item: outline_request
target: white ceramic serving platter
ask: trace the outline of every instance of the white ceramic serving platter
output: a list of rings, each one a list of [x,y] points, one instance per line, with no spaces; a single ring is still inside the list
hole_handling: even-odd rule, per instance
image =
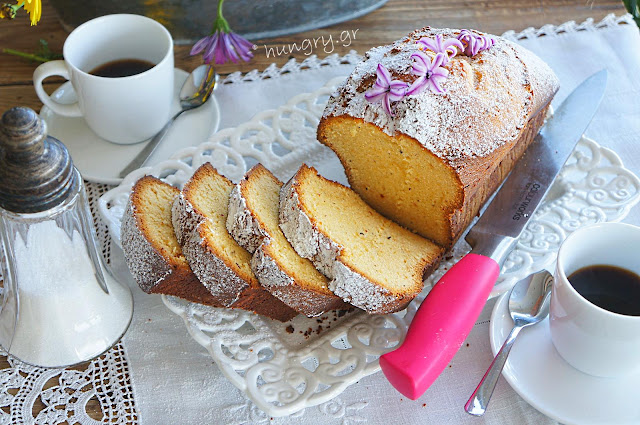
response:
[[[470,247],[462,239],[425,283],[425,290],[405,311],[385,316],[373,316],[357,311],[339,317],[332,312],[320,320],[298,317],[284,324],[239,310],[209,308],[170,297],[162,298],[169,309],[183,318],[190,334],[207,349],[225,375],[263,410],[272,416],[288,415],[307,407],[326,402],[363,377],[379,370],[378,357],[401,342],[417,308],[430,288],[452,264],[469,251]],[[347,184],[343,169],[334,153],[316,141],[316,128],[329,96],[344,78],[339,76],[317,91],[296,96],[277,109],[262,112],[238,127],[222,130],[201,145],[179,151],[166,161],[134,171],[118,186],[100,197],[99,208],[115,242],[120,244],[120,222],[132,184],[146,173],[161,177],[179,188],[202,163],[210,162],[223,174],[236,183],[255,162],[261,162],[283,181],[288,180],[303,162],[316,167],[323,176]],[[559,245],[573,230],[590,223],[621,220],[640,199],[640,179],[624,168],[617,154],[584,137],[579,143],[541,207],[531,221],[505,264],[500,278],[490,296],[495,297],[509,290],[515,282],[533,272],[552,266]]]

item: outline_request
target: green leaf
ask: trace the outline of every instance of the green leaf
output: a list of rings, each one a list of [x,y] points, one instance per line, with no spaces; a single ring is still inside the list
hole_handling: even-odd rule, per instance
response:
[[[47,41],[43,39],[39,39],[39,49],[34,53],[38,56],[45,58],[49,59],[47,60],[61,59],[63,56],[60,54],[53,52],[50,48]]]
[[[46,40],[40,39],[39,42],[39,48],[33,53],[23,52],[8,48],[2,49],[3,54],[4,53],[13,55],[34,61],[39,62],[46,62],[57,59],[61,59],[64,55],[51,51]]]

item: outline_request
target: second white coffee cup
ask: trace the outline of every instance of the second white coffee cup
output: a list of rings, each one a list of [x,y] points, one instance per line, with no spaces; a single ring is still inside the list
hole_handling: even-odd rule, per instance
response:
[[[82,116],[90,128],[99,136],[114,143],[129,144],[144,141],[158,132],[168,120],[174,92],[174,68],[173,41],[167,29],[156,21],[140,15],[118,14],[99,17],[77,27],[68,37],[63,46],[64,60],[53,61],[42,64],[34,72],[34,87],[41,101],[56,114],[72,117]],[[150,62],[155,65],[151,69],[135,75],[113,78],[91,75],[91,71],[110,61],[136,59]],[[42,86],[43,79],[57,74],[70,81],[76,93],[78,102],[66,105],[57,102],[46,93]]]
[[[617,377],[640,373],[640,316],[618,314],[595,305],[582,296],[572,285],[567,277],[585,267],[597,265],[615,266],[640,275],[640,261],[638,261],[638,249],[640,245],[640,228],[631,225],[619,223],[600,223],[577,230],[564,241],[560,248],[550,306],[550,329],[552,341],[558,352],[567,362],[582,372],[601,377]]]

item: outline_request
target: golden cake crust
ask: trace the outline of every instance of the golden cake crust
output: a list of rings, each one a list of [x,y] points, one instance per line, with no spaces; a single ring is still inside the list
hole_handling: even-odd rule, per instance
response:
[[[334,150],[343,164],[350,184],[366,201],[383,214],[446,247],[454,243],[533,139],[543,120],[546,109],[558,87],[558,80],[548,66],[529,51],[497,36],[493,46],[471,57],[459,53],[445,66],[449,73],[441,88],[447,90],[442,94],[426,90],[416,95],[406,96],[392,105],[394,116],[390,116],[380,103],[371,103],[365,99],[365,93],[375,84],[377,66],[381,63],[390,73],[392,79],[413,82],[411,55],[420,49],[416,41],[423,37],[455,38],[461,30],[423,28],[390,45],[371,49],[346,80],[331,97],[318,127],[318,140]],[[409,192],[429,183],[428,176],[393,176],[391,171],[369,172],[374,187],[380,181],[404,178],[407,182],[404,186],[381,189],[371,193],[363,163],[392,170],[394,164],[407,160],[407,152],[392,152],[399,147],[407,147],[412,157],[423,157],[425,165],[439,163],[442,172],[452,182],[442,190],[451,194],[445,201],[425,199]],[[425,224],[406,218],[406,211],[419,210],[423,202],[434,202],[448,224],[439,234]],[[348,127],[353,129],[350,137],[371,140],[391,140],[382,155],[363,140],[355,153],[336,145],[336,131],[344,132]],[[369,156],[361,163],[354,159],[356,155]]]
[[[375,84],[377,65],[386,67],[394,79],[411,82],[417,78],[412,73],[412,54],[420,50],[417,39],[439,35],[445,38],[454,37],[461,31],[452,29],[433,29],[428,27],[413,32],[403,39],[390,45],[373,48],[365,54],[365,58],[331,97],[322,117],[348,115],[376,125],[389,135],[405,134],[415,139],[428,150],[459,171],[462,184],[468,184],[464,169],[474,169],[466,162],[472,158],[485,157],[501,146],[516,139],[530,118],[548,104],[558,87],[557,78],[546,64],[526,49],[499,37],[495,37],[495,45],[470,58],[462,54],[455,55],[446,66],[450,73],[442,85],[446,93],[440,94],[425,90],[418,94],[405,97],[393,105],[394,116],[388,115],[381,104],[368,102],[363,95]]]
[[[253,311],[259,314],[282,321],[289,320],[298,313],[273,296],[261,286],[249,266],[250,255],[227,234],[228,240],[218,240],[215,235],[213,219],[221,222],[223,227],[226,221],[228,197],[234,184],[217,172],[209,162],[201,166],[183,188],[182,192],[174,202],[172,214],[175,231],[179,234],[185,256],[195,274],[219,303],[225,306]],[[207,196],[208,182],[220,189],[224,198],[224,208],[215,205],[213,213],[218,217],[211,217],[204,209],[203,201]]]
[[[156,238],[152,223],[145,218],[144,203],[150,202],[149,195],[155,198],[158,191],[167,191],[174,197],[179,194],[179,190],[152,176],[144,176],[136,182],[132,189],[122,222],[121,235],[122,246],[128,267],[137,283],[144,292],[176,296],[194,302],[215,307],[222,306],[200,282],[192,272],[181,250],[169,247]],[[170,208],[171,199],[167,199],[164,208]]]
[[[436,268],[442,254],[442,249],[382,217],[351,192],[352,196],[346,192],[351,190],[319,175],[314,168],[303,165],[282,189],[280,199],[280,225],[285,235],[297,252],[302,256],[311,260],[315,266],[331,279],[329,286],[334,293],[342,297],[352,305],[374,314],[386,314],[401,310],[420,293],[423,287],[422,277]],[[382,281],[367,269],[355,266],[353,261],[354,245],[337,241],[328,228],[332,225],[321,222],[305,201],[316,196],[312,194],[305,195],[305,181],[320,180],[326,189],[333,188],[326,196],[336,200],[350,199],[344,202],[355,202],[361,218],[368,216],[379,217],[374,219],[382,228],[389,226],[394,229],[391,233],[400,235],[401,240],[387,241],[392,236],[381,236],[390,244],[408,247],[409,245],[420,250],[404,258],[395,258],[390,254],[379,258],[379,266],[394,271],[400,271],[397,261],[412,262],[406,273],[411,276],[410,281],[401,288],[393,288],[388,281]],[[362,229],[363,232],[371,231],[374,241],[382,242],[376,226],[369,229]],[[359,233],[362,237],[356,237],[356,244],[367,244],[367,238],[364,233]],[[358,226],[351,226],[346,222],[348,229],[345,234],[356,235],[355,231]],[[337,201],[336,212],[346,205]],[[344,217],[347,222],[352,217]]]
[[[281,232],[279,228],[274,231],[259,213],[261,201],[251,196],[249,189],[251,184],[261,179],[268,179],[274,186],[281,187],[283,183],[261,164],[256,164],[234,188],[230,197],[227,229],[237,242],[253,254],[251,266],[261,285],[277,298],[297,311],[310,317],[318,316],[329,310],[346,309],[352,307],[330,291],[326,285],[327,281],[320,273],[315,271],[310,263],[297,267],[309,267],[316,275],[306,280],[302,270],[300,274],[289,266],[274,247],[278,236],[272,232]],[[318,280],[325,285],[319,287]],[[298,258],[299,261],[309,261]]]

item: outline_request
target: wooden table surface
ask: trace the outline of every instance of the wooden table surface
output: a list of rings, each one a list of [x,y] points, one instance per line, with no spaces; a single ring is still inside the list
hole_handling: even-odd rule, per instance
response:
[[[599,20],[609,13],[623,14],[624,10],[621,0],[466,0],[390,0],[385,6],[363,17],[328,27],[287,36],[263,40],[253,40],[258,47],[252,62],[220,66],[219,73],[225,74],[235,71],[263,70],[272,62],[281,65],[292,57],[302,60],[307,57],[303,51],[299,51],[274,57],[267,57],[266,50],[271,47],[280,47],[280,51],[291,43],[321,36],[338,38],[343,30],[357,33],[349,47],[336,42],[334,53],[344,54],[353,49],[361,53],[372,47],[388,43],[399,38],[414,29],[428,25],[436,27],[473,28],[499,35],[510,29],[518,31],[532,26],[539,27],[548,23],[557,24],[570,20],[580,22],[590,17]],[[64,41],[68,35],[59,22],[55,12],[47,0],[43,0],[43,9],[41,21],[37,26],[30,27],[28,18],[22,10],[14,21],[0,20],[0,49],[7,48],[31,52],[36,51],[40,39],[46,40],[53,51],[61,52]],[[39,111],[42,105],[32,88],[32,74],[38,63],[0,52],[0,113],[13,106],[29,106]],[[176,46],[175,53],[176,67],[189,70],[200,64],[200,57],[189,57],[190,46]],[[63,80],[52,77],[45,82],[46,90],[52,92]],[[326,56],[321,48],[314,51],[320,57]]]
[[[301,61],[307,57],[303,51],[268,57],[265,52],[267,48],[279,47],[280,51],[295,42],[300,43],[305,39],[313,39],[321,36],[338,38],[343,30],[357,34],[348,47],[336,42],[333,53],[344,54],[353,49],[362,54],[369,48],[391,42],[413,30],[428,25],[435,27],[473,28],[499,35],[510,29],[519,31],[529,27],[539,27],[545,24],[558,24],[571,20],[581,22],[588,18],[599,20],[610,13],[621,14],[625,12],[621,1],[602,0],[470,0],[390,0],[385,6],[361,18],[324,28],[297,34],[264,40],[252,40],[258,47],[252,62],[220,66],[218,72],[224,75],[236,71],[262,70],[272,63],[281,65],[293,57]],[[0,49],[7,48],[30,52],[36,51],[40,39],[46,40],[53,51],[60,52],[67,36],[48,0],[43,0],[43,9],[41,21],[36,27],[30,27],[28,18],[22,10],[14,21],[0,20]],[[33,90],[32,75],[38,63],[0,52],[0,114],[12,106],[28,106],[39,112],[42,105]],[[201,63],[200,57],[189,57],[190,46],[176,46],[175,53],[176,66],[189,71]],[[99,403],[93,399],[88,406],[91,417],[102,419]],[[49,78],[44,86],[50,93],[64,81],[58,78]],[[0,368],[8,367],[5,358],[0,357]],[[314,51],[320,58],[326,56],[321,48]],[[42,403],[36,403],[34,414],[42,408]]]

